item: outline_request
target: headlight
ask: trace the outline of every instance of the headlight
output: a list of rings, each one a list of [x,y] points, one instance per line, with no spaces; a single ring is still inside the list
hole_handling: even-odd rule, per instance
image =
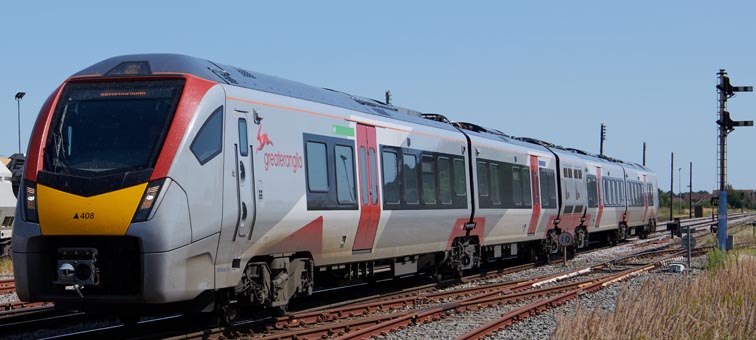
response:
[[[37,201],[36,190],[36,183],[24,180],[23,195],[23,204],[25,220],[28,222],[38,223]]]
[[[155,204],[162,187],[165,181],[165,178],[153,181],[149,183],[132,220],[132,222],[142,222],[147,220],[149,216],[151,211]]]

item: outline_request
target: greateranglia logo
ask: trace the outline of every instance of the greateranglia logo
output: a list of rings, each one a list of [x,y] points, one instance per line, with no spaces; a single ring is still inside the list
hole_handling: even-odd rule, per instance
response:
[[[303,157],[296,152],[295,154],[286,154],[279,151],[275,152],[264,152],[263,156],[264,158],[264,168],[266,172],[272,167],[291,168],[294,173],[303,168]],[[272,140],[268,137],[268,133],[262,133],[262,124],[259,125],[257,137],[259,144],[256,149],[256,153],[262,150],[268,145],[273,146]]]
[[[303,168],[303,157],[297,153],[293,154],[284,154],[280,152],[272,153],[264,152],[264,167],[267,172],[271,166],[272,167],[291,168],[295,174],[298,169]]]
[[[258,152],[268,145],[273,146],[273,143],[268,136],[268,133],[261,133],[262,128],[262,124],[261,123],[259,129],[258,127],[257,138],[258,142],[260,143],[256,149],[256,152]]]

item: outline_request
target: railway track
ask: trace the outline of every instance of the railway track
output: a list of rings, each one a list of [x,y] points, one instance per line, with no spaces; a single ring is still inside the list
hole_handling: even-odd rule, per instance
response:
[[[565,280],[606,271],[606,263],[582,270],[586,273],[566,272],[528,279],[523,279],[488,285],[481,289],[464,286],[476,285],[499,276],[516,273],[538,267],[533,263],[501,269],[490,273],[473,275],[464,278],[460,284],[440,289],[437,284],[427,284],[390,293],[367,296],[352,300],[304,309],[276,319],[259,316],[241,322],[233,327],[209,327],[194,323],[187,329],[187,321],[171,317],[165,322],[174,326],[160,326],[162,320],[158,319],[140,323],[136,328],[126,328],[117,324],[108,326],[110,330],[85,331],[85,337],[96,333],[98,338],[111,336],[137,338],[164,338],[168,337],[187,338],[244,337],[267,339],[316,338],[322,336],[352,338],[361,338],[357,330],[375,329],[380,334],[399,328],[407,326],[406,322],[413,324],[443,319],[449,314],[474,309],[476,305],[484,306],[506,304],[524,300],[550,300],[540,305],[533,304],[531,311],[521,313],[499,324],[504,325],[575,297],[598,289],[597,278],[584,279],[578,286],[567,284],[560,288],[536,288],[535,281],[543,282],[540,286],[549,286]],[[680,243],[661,236],[633,248],[647,247],[629,256],[614,259],[610,265],[613,268],[630,258],[669,256],[678,257],[678,251],[669,247]],[[699,227],[711,221],[693,221]],[[646,267],[635,264],[626,270]],[[0,319],[0,333],[3,329],[4,319]],[[77,333],[71,337],[81,337],[82,333]],[[607,279],[606,283],[622,276]],[[491,326],[492,330],[503,326]],[[177,333],[176,329],[185,329]],[[46,308],[53,309],[49,304]]]
[[[569,291],[578,289],[585,292],[591,292],[584,287],[597,288],[599,283],[613,282],[627,277],[639,271],[650,270],[647,265],[639,268],[635,263],[623,272],[616,272],[617,265],[629,258],[635,258],[667,256],[672,259],[679,256],[681,250],[665,250],[655,249],[641,254],[635,254],[597,265],[570,271],[527,279],[512,281],[475,288],[463,288],[431,293],[415,292],[409,296],[381,297],[368,302],[363,302],[332,308],[296,313],[268,322],[268,328],[261,330],[250,324],[230,329],[220,328],[193,334],[185,334],[177,338],[191,338],[242,337],[256,339],[338,338],[349,339],[358,339],[384,335],[392,331],[413,325],[441,320],[451,313],[466,312],[495,305],[515,303],[525,300],[541,298],[550,299],[559,293],[565,296],[550,301],[545,305],[555,305],[556,301],[566,301]],[[591,275],[601,275],[581,281],[575,279]],[[556,284],[566,280],[573,280],[568,283]],[[606,270],[609,273],[595,274]],[[534,307],[536,311],[544,306]]]
[[[12,293],[15,292],[15,284],[14,279],[4,279],[0,280],[0,294],[8,293]]]
[[[627,269],[618,270],[619,263],[614,261],[578,269],[526,279],[405,297],[399,297],[304,313],[293,313],[283,318],[276,319],[262,335],[243,326],[230,331],[226,329],[217,329],[227,335],[235,335],[255,339],[309,339],[326,338],[347,339],[363,339],[385,335],[393,331],[414,325],[441,320],[454,313],[464,313],[481,309],[533,300],[535,301],[515,309],[501,321],[464,338],[481,338],[474,334],[487,334],[510,322],[514,322],[546,308],[558,305],[581,294],[589,293],[612,283],[654,268],[656,264],[650,264],[643,266],[629,265]],[[212,337],[220,334],[206,333],[186,334],[186,338]],[[678,250],[664,259],[680,256]],[[649,257],[654,255],[634,255]]]

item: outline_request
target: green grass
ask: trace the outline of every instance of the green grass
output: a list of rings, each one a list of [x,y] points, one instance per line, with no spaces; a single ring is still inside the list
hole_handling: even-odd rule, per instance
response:
[[[715,248],[707,254],[707,258],[706,269],[709,270],[717,270],[724,266],[727,258],[727,253],[718,249],[719,248]]]

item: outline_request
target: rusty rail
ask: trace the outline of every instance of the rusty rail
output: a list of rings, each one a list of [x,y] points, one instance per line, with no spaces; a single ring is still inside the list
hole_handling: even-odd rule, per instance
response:
[[[14,279],[2,279],[4,280],[0,280],[0,294],[8,293],[12,293],[15,292],[15,284]]]

